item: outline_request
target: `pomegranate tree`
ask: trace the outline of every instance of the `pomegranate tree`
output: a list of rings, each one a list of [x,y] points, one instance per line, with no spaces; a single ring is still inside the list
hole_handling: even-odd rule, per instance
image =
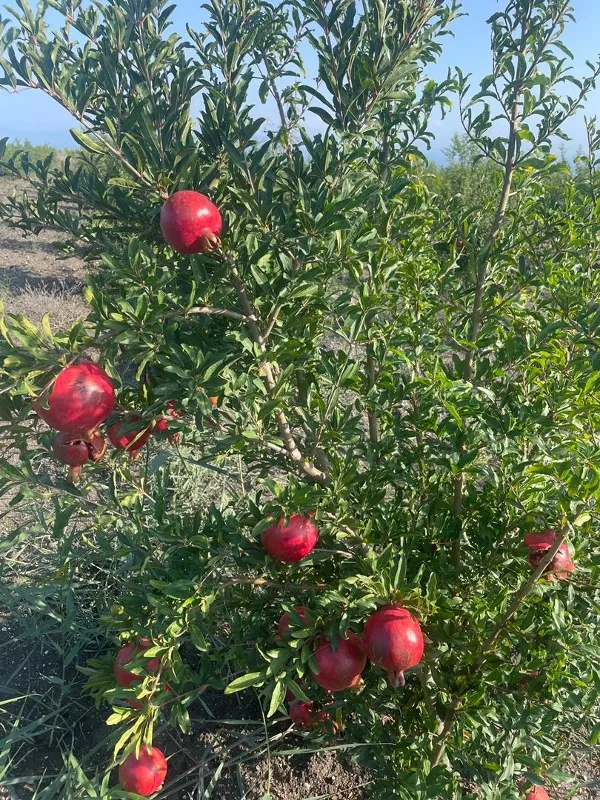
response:
[[[205,195],[195,191],[187,190],[175,192],[162,206],[160,217],[160,224],[163,235],[172,248],[181,254],[195,254],[209,250],[217,246],[222,227],[221,215],[216,205],[209,200]]]
[[[140,749],[138,756],[133,751],[119,767],[119,779],[122,787],[125,791],[135,793],[143,797],[147,797],[161,789],[167,774],[167,762],[162,751],[158,748],[143,745]]]
[[[424,641],[420,625],[407,609],[398,604],[391,604],[382,607],[368,618],[364,629],[363,640],[366,653],[371,662],[387,670],[390,684],[395,687],[403,686],[405,682],[404,671],[417,665],[422,660],[424,649]]]
[[[302,560],[313,550],[317,543],[319,536],[318,530],[310,518],[297,514],[292,514],[287,522],[283,519],[263,531],[261,536],[264,547],[273,558],[284,563],[294,563]]]
[[[39,416],[51,427],[59,431],[71,433],[90,434],[109,416],[115,406],[115,393],[111,379],[103,369],[91,361],[83,360],[63,369],[44,392],[35,400],[34,407]]]
[[[329,691],[348,746],[369,772],[369,797],[396,800],[460,798],[472,779],[481,797],[510,796],[518,776],[559,776],[570,730],[586,719],[596,739],[600,717],[594,714],[600,665],[600,311],[600,129],[579,110],[600,77],[600,64],[577,76],[562,37],[574,0],[500,0],[462,5],[495,7],[489,16],[490,72],[481,82],[434,64],[451,32],[461,35],[460,0],[233,0],[206,3],[186,27],[164,0],[10,2],[0,18],[0,89],[43,91],[74,119],[77,156],[36,162],[28,155],[8,156],[0,133],[0,174],[17,176],[15,192],[0,199],[0,220],[24,233],[59,230],[65,251],[80,253],[92,270],[84,294],[90,313],[66,329],[0,313],[0,501],[8,501],[1,532],[1,601],[32,617],[72,599],[74,621],[99,613],[110,641],[147,630],[162,643],[160,667],[142,652],[115,672],[110,657],[93,660],[89,686],[99,702],[136,697],[136,707],[105,708],[111,729],[105,763],[169,725],[198,738],[196,704],[205,689],[247,692],[241,703],[258,701],[269,721],[262,732],[274,757],[287,728],[286,689],[302,703],[290,713],[310,720]],[[147,443],[148,459],[106,458],[87,484],[74,489],[45,469],[47,450],[30,424],[33,406],[58,431],[83,440],[98,429],[120,449],[135,453]],[[454,119],[467,135],[450,144],[447,166],[437,158]],[[517,531],[539,531],[551,519],[557,530],[524,546]],[[558,550],[540,588],[536,567],[550,548]],[[117,691],[115,679],[138,668],[142,680]],[[181,739],[182,774],[200,766]],[[581,138],[562,156],[556,145],[570,129]],[[163,671],[176,687],[163,710],[152,693],[164,698]],[[27,759],[8,754],[9,782]],[[32,592],[19,568],[33,554]],[[58,775],[56,785],[76,785],[77,775]],[[90,648],[105,649],[92,623]],[[160,446],[179,431],[181,447]],[[37,531],[44,535],[43,559],[37,558]],[[119,384],[118,410],[108,374]],[[582,144],[576,167],[566,163]],[[169,403],[185,414],[174,422]],[[46,797],[45,785],[27,791]]]
[[[60,462],[70,466],[68,476],[70,481],[77,482],[81,474],[81,467],[89,461],[96,462],[101,460],[106,450],[106,444],[102,435],[96,431],[87,436],[80,434],[61,432],[57,433],[52,442],[53,453]]]

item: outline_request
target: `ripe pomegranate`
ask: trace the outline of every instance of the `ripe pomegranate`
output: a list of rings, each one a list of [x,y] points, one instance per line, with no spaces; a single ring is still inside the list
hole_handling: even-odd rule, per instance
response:
[[[108,436],[113,446],[117,449],[124,449],[134,457],[138,452],[148,441],[154,429],[154,425],[145,421],[141,421],[141,424],[132,429],[126,430],[124,426],[129,426],[141,420],[138,415],[131,415],[130,417],[113,423],[108,429]]]
[[[142,746],[137,757],[134,750],[119,767],[119,779],[124,791],[135,793],[142,796],[147,797],[159,790],[163,785],[167,772],[167,763],[164,755],[161,750],[155,747]]]
[[[541,532],[526,534],[524,538],[525,543],[529,550],[529,554],[528,558],[530,566],[534,571],[538,566],[546,551],[552,546],[556,539],[556,531],[549,529]],[[567,544],[564,541],[559,548],[545,571],[546,577],[551,580],[555,577],[561,580],[565,580],[575,569],[575,564],[571,558],[569,549]]]
[[[115,393],[111,379],[103,369],[91,361],[84,360],[64,368],[58,375],[48,391],[43,393],[34,402],[34,410],[50,427],[63,432],[80,433],[92,433],[112,412],[115,402]]]
[[[137,655],[141,654],[152,646],[152,642],[147,638],[143,638],[136,642],[129,642],[121,647],[117,654],[114,665],[113,671],[117,685],[123,688],[128,688],[132,685],[141,681],[142,677],[126,669],[125,666],[129,665],[133,662]],[[144,662],[144,669],[149,674],[156,674],[160,668],[160,659],[158,656]]]
[[[366,664],[366,657],[361,639],[350,630],[346,638],[340,638],[335,652],[330,642],[322,634],[317,641],[317,648],[314,655],[319,671],[318,673],[312,672],[312,676],[317,683],[329,692],[340,691],[356,686],[360,680],[361,674]]]
[[[525,800],[550,800],[549,795],[545,788],[539,786],[535,786],[528,790],[525,796]]]
[[[195,191],[186,190],[175,193],[163,204],[160,215],[160,224],[162,233],[167,241],[175,251],[184,254],[194,254],[210,250],[217,246],[222,228],[222,220],[218,208],[204,195]]]
[[[290,630],[290,615],[286,611],[279,620],[277,631],[279,637],[281,637]],[[294,609],[297,613],[305,625],[310,625],[305,614],[306,608],[302,606],[294,606]]]
[[[338,725],[327,710],[320,707],[320,704],[313,702],[308,703],[300,700],[296,700],[289,704],[289,717],[292,722],[301,727],[317,726],[328,721],[332,727],[335,734],[338,729]]]
[[[387,670],[390,683],[396,687],[405,685],[404,671],[420,662],[424,651],[424,642],[420,625],[407,609],[397,603],[381,607],[368,619],[364,629],[363,642],[367,655],[371,661]]]
[[[169,425],[169,419],[179,419],[183,416],[182,412],[176,409],[174,401],[167,401],[166,417],[160,416],[155,422],[152,428],[152,433],[164,432],[168,431]],[[176,433],[168,437],[168,441],[172,444],[179,442],[179,433]]]
[[[317,542],[319,534],[318,530],[309,518],[296,514],[290,517],[287,525],[283,518],[261,533],[262,542],[268,553],[275,559],[285,563],[298,562],[307,556],[314,548]]]

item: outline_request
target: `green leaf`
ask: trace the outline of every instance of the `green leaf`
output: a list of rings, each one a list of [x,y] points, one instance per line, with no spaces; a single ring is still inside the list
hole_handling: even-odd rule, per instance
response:
[[[235,693],[254,686],[259,686],[263,684],[265,679],[265,671],[257,672],[248,673],[235,679],[226,687],[224,691],[227,695]]]
[[[96,140],[77,129],[73,128],[70,132],[74,140],[87,151],[95,154],[104,155],[106,151]]]

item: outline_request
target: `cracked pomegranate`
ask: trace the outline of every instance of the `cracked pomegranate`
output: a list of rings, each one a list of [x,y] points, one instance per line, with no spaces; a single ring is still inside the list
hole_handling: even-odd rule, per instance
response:
[[[360,680],[362,672],[366,664],[366,657],[361,639],[351,631],[348,631],[347,638],[339,638],[335,651],[330,641],[322,635],[318,639],[314,657],[318,667],[318,673],[312,672],[312,676],[317,683],[329,692],[340,691],[356,686]]]
[[[142,746],[137,757],[134,750],[119,767],[119,779],[123,789],[128,792],[136,793],[144,797],[148,797],[162,787],[167,773],[167,763],[164,755],[161,750],[155,747]]]
[[[166,240],[175,251],[184,254],[195,254],[207,251],[217,246],[222,228],[222,220],[218,208],[204,195],[195,191],[183,190],[175,193],[161,206],[160,221],[161,230]]]
[[[50,427],[63,432],[90,434],[109,416],[115,406],[115,393],[111,379],[105,371],[93,362],[85,360],[62,369],[47,392],[42,393],[34,402],[34,410]]]
[[[528,562],[533,570],[537,569],[544,555],[556,540],[556,531],[549,529],[541,532],[526,534],[524,538],[525,543],[529,550]],[[575,564],[572,560],[568,546],[564,541],[559,547],[552,560],[546,569],[544,573],[548,579],[558,578],[560,580],[565,580],[575,569]]]
[[[106,450],[106,444],[104,439],[97,431],[89,436],[63,432],[58,432],[54,438],[52,445],[52,449],[56,457],[60,462],[70,466],[68,479],[75,483],[79,478],[82,466],[89,461],[96,462],[102,458]]]
[[[302,560],[313,550],[318,540],[319,535],[318,530],[309,518],[296,514],[290,516],[287,525],[283,519],[263,531],[261,536],[263,544],[268,553],[275,559],[285,563],[293,563]]]
[[[424,642],[420,625],[407,609],[397,603],[382,607],[370,616],[364,628],[363,641],[366,653],[371,662],[387,670],[390,683],[396,687],[404,685],[404,671],[420,663],[424,650]]]

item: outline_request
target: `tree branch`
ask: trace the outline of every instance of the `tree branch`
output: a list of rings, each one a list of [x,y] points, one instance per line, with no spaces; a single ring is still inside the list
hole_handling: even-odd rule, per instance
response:
[[[283,409],[277,407],[274,412],[281,438],[288,456],[299,471],[317,483],[324,486],[330,483],[329,476],[304,458],[296,443],[289,423]],[[239,298],[246,318],[245,323],[253,340],[259,347],[262,353],[266,352],[265,338],[258,325],[256,315],[237,267],[229,260],[229,271],[230,277]],[[261,364],[268,393],[273,398],[276,388],[276,381],[274,375],[274,366],[266,358]]]
[[[187,311],[186,315],[199,314],[214,316],[227,317],[239,321],[246,322],[250,319],[247,315],[227,309],[213,308],[205,306],[200,307],[194,307]]]

